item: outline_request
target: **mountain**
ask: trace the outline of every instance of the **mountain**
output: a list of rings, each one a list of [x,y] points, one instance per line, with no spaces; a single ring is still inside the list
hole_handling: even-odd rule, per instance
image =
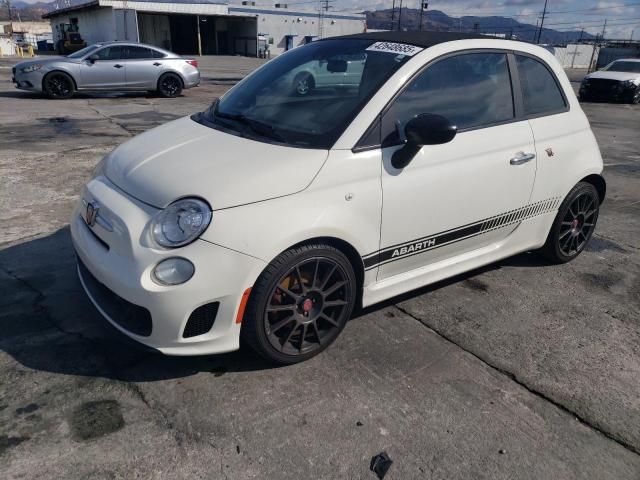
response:
[[[30,4],[23,1],[12,1],[11,6],[12,16],[14,21],[43,21],[42,16],[43,14],[52,9],[52,3],[40,2]],[[0,21],[8,21],[9,19],[8,9],[3,1],[0,7]]]
[[[523,41],[533,41],[538,30],[535,25],[521,23],[509,17],[493,16],[483,17],[473,16],[451,17],[441,11],[435,10],[423,11],[423,30],[476,32],[489,34],[512,35]],[[559,31],[547,28],[543,28],[541,36],[541,42],[557,45],[566,43],[580,39],[585,40],[596,39],[593,35],[576,31]],[[392,9],[369,11],[365,12],[367,17],[367,25],[369,29],[383,29],[388,30],[392,29]],[[410,31],[419,29],[420,15],[420,9],[403,8],[401,17],[402,29]],[[399,11],[396,9],[393,22],[394,28],[398,28]]]

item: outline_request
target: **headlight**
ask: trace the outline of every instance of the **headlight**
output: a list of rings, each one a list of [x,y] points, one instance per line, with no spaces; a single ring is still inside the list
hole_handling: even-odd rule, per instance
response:
[[[212,217],[212,213],[208,204],[201,200],[196,198],[184,198],[176,201],[154,216],[151,223],[151,230],[155,242],[161,246],[169,248],[174,248],[186,245],[197,239],[207,229]]]
[[[41,69],[43,65],[41,64],[33,64],[25,67],[21,68],[21,70],[23,73],[27,73],[35,71]]]

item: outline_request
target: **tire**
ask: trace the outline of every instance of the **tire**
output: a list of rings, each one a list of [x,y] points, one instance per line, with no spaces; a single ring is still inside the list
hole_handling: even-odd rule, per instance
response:
[[[566,263],[576,258],[584,249],[593,234],[598,219],[600,200],[597,190],[591,183],[579,182],[569,193],[560,206],[544,246],[542,247],[541,252],[551,263]]]
[[[326,349],[339,335],[352,313],[356,301],[357,284],[355,274],[347,257],[339,250],[329,245],[319,243],[296,247],[282,253],[268,265],[256,282],[251,292],[244,315],[241,333],[241,338],[259,354],[270,362],[286,365],[305,361]]]
[[[183,85],[182,80],[177,74],[171,73],[166,73],[161,76],[158,81],[158,93],[162,96],[168,98],[172,98],[176,97],[180,95],[183,89]]]
[[[310,94],[314,90],[315,86],[315,82],[314,78],[311,74],[303,72],[299,74],[294,78],[293,85],[294,93],[298,96],[305,96]]]
[[[74,82],[71,76],[63,72],[52,72],[47,74],[43,80],[43,89],[47,96],[52,99],[67,99],[73,96],[75,88]]]

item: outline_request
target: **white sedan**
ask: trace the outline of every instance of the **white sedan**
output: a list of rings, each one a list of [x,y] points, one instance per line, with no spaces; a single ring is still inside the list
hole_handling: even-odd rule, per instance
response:
[[[568,262],[581,253],[592,236],[606,189],[599,147],[562,67],[548,51],[530,44],[462,34],[387,32],[326,39],[289,51],[261,67],[201,113],[174,121],[142,134],[115,149],[97,167],[72,215],[71,228],[81,282],[96,308],[121,332],[168,355],[195,355],[238,350],[241,337],[267,359],[283,364],[303,361],[322,351],[336,339],[357,305],[366,306],[525,251],[540,250],[551,262]],[[325,61],[335,71],[347,71],[345,54],[365,59],[357,88],[337,89],[301,95],[291,88],[291,73],[312,61]]]

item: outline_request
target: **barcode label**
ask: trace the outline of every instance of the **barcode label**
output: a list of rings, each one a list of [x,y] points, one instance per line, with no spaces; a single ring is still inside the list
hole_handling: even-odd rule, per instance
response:
[[[404,44],[400,43],[386,42],[377,42],[372,45],[365,50],[369,51],[373,51],[390,53],[408,56],[412,56],[418,53],[424,49],[413,45]]]

